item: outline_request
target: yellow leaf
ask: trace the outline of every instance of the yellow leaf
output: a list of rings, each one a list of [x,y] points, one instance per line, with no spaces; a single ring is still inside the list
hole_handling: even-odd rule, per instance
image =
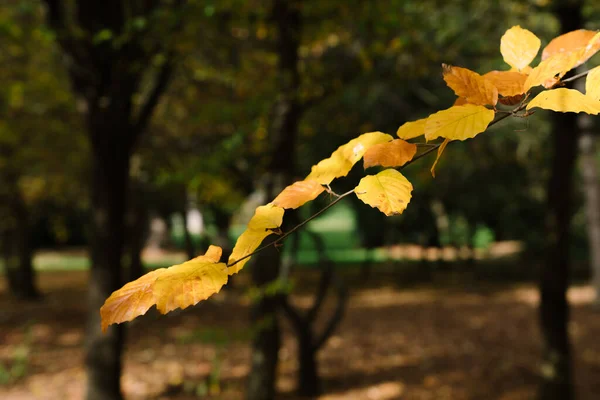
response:
[[[586,96],[590,97],[597,100],[600,100],[600,67],[595,67],[589,72],[586,78]]]
[[[443,72],[443,77],[449,87],[460,97],[465,98],[468,103],[479,105],[496,105],[498,98],[498,91],[494,85],[479,74],[465,68],[450,66],[452,65],[442,64]]]
[[[269,204],[265,206],[261,206],[256,209],[255,214],[250,221],[246,230],[240,236],[237,240],[231,255],[228,261],[229,265],[243,258],[244,259],[229,267],[228,274],[232,275],[240,271],[251,257],[246,257],[254,252],[266,237],[270,235],[273,231],[280,227],[283,219],[284,209],[273,204]]]
[[[378,144],[371,147],[364,155],[364,169],[374,166],[393,167],[400,167],[412,159],[416,153],[417,147],[415,144],[409,143],[401,139],[396,139],[390,142]]]
[[[512,28],[508,29],[502,37],[501,40],[500,50],[505,62],[519,71],[522,70],[530,64],[538,53],[541,43],[539,38],[534,34],[528,30],[524,29],[519,26],[513,26]]]
[[[441,137],[453,140],[463,140],[471,138],[484,131],[494,118],[495,112],[482,106],[470,105],[454,106],[431,115],[428,119],[425,128],[425,137],[428,141]]]
[[[576,113],[583,112],[590,114],[597,115],[600,111],[600,101],[585,95],[578,91],[573,89],[560,88],[558,89],[549,90],[539,93],[527,106],[527,110],[537,107],[545,109],[548,109],[559,112],[572,112]]]
[[[548,87],[557,81],[552,79],[557,75],[561,77],[575,66],[577,61],[585,51],[585,49],[581,49],[577,51],[566,53],[557,53],[544,60],[537,66],[533,69],[527,78],[524,85],[524,90],[527,91],[531,88],[540,85]]]
[[[155,303],[153,295],[153,286],[156,280],[167,269],[161,268],[150,272],[135,280],[126,284],[121,288],[111,294],[100,309],[102,330],[105,331],[109,325],[130,321],[141,315],[144,315]]]
[[[385,214],[389,216],[392,215],[401,214],[406,208],[411,198],[412,184],[399,172],[393,169],[387,169],[375,175],[367,176],[361,179],[354,191],[358,198],[372,207],[376,207]]]
[[[436,159],[430,170],[433,177],[435,177],[435,168],[439,160],[447,145],[450,141],[449,139],[445,139],[440,146],[437,153]]]
[[[514,71],[490,71],[482,76],[489,81],[497,88],[498,92],[501,96],[508,97],[516,96],[525,92],[524,88],[524,84],[527,78],[526,74]]]
[[[372,132],[363,134],[344,145],[340,146],[331,156],[312,167],[311,172],[306,178],[306,180],[314,180],[321,184],[329,184],[335,178],[346,176],[355,164],[361,159],[368,148],[376,144],[388,142],[394,139],[390,135],[380,132]]]
[[[324,187],[316,181],[312,180],[306,180],[302,181],[299,181],[285,188],[273,201],[274,204],[285,209],[295,209],[314,199],[324,191]]]
[[[579,29],[559,36],[552,40],[544,49],[542,55],[542,61],[558,54],[564,53],[565,54],[576,52],[578,55],[574,61],[572,68],[574,68],[582,64],[594,55],[600,48],[600,36],[597,31]]]
[[[397,129],[397,136],[401,139],[407,140],[423,135],[424,131],[425,124],[428,118],[424,118],[416,121],[408,122],[405,123]]]
[[[197,257],[185,263],[152,271],[133,281],[126,284],[120,289],[112,293],[100,309],[102,329],[104,332],[109,325],[132,320],[138,316],[145,314],[155,303],[160,312],[164,314],[178,307],[185,308],[209,297],[213,294],[219,292],[220,288],[227,282],[227,266],[223,263],[218,263],[222,252],[220,247],[211,245],[205,255]]]

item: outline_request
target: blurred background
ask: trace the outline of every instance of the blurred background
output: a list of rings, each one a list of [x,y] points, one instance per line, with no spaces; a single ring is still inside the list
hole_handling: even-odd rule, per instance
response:
[[[357,135],[374,130],[394,134],[400,125],[452,106],[455,96],[441,78],[441,62],[481,72],[508,69],[499,52],[500,37],[511,26],[520,25],[541,37],[542,47],[559,34],[581,28],[600,29],[600,6],[596,1],[369,0],[0,0],[0,249],[3,275],[0,279],[0,399],[300,399],[596,399],[600,397],[600,317],[595,307],[600,278],[600,187],[595,118],[538,111],[528,119],[509,118],[476,139],[449,145],[432,179],[433,154],[402,170],[415,187],[412,200],[404,215],[388,217],[353,198],[345,199],[287,240],[281,249],[262,252],[219,294],[196,306],[161,316],[154,310],[132,322],[100,333],[99,308],[112,291],[149,270],[182,262],[217,244],[229,252],[257,206],[271,201],[277,189],[307,175],[311,166]],[[333,197],[325,195],[285,219],[284,231],[325,206]],[[360,166],[332,185],[338,194],[354,187],[364,172]],[[600,59],[594,56],[580,71],[595,67]]]

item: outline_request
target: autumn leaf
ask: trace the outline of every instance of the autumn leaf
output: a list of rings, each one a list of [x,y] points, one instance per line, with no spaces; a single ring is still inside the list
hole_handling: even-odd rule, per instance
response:
[[[401,214],[406,208],[411,198],[412,184],[399,172],[393,169],[387,169],[375,175],[371,175],[363,177],[354,191],[358,198],[367,204],[378,209],[388,216],[392,215]]]
[[[537,66],[533,69],[527,78],[524,85],[524,90],[527,91],[531,88],[536,86],[543,85],[546,87],[550,87],[558,81],[554,78],[557,76],[560,78],[575,66],[578,60],[585,51],[585,49],[581,49],[575,52],[563,53],[557,53],[544,60]]]
[[[372,146],[381,143],[389,142],[393,139],[392,136],[381,132],[372,132],[363,134],[344,145],[340,146],[329,158],[321,161],[316,165],[312,167],[311,172],[306,178],[306,180],[314,180],[321,184],[328,184],[336,178],[346,176],[352,168],[363,156],[366,151]]]
[[[466,68],[456,67],[442,63],[443,73],[443,77],[449,87],[455,92],[457,96],[464,98],[469,103],[479,105],[496,105],[498,98],[498,91],[494,85],[479,74]]]
[[[586,96],[590,97],[596,100],[600,100],[600,67],[596,67],[591,69],[588,74],[586,78]]]
[[[435,168],[439,160],[447,145],[450,141],[450,139],[445,139],[441,144],[439,148],[438,149],[436,158],[432,166],[430,171],[433,177],[435,177]]]
[[[431,115],[428,119],[425,128],[425,137],[428,141],[441,137],[453,140],[464,140],[471,138],[484,131],[494,118],[495,112],[482,106],[470,105],[454,106]]]
[[[527,105],[527,110],[537,107],[551,110],[559,112],[572,112],[576,113],[583,112],[590,114],[597,115],[600,111],[600,101],[589,96],[587,96],[576,90],[564,88],[560,88],[541,92]]]
[[[561,54],[577,53],[577,56],[573,62],[572,69],[582,64],[594,55],[600,48],[600,36],[597,31],[580,29],[578,30],[572,31],[554,38],[544,49],[542,53],[542,60],[545,60],[557,54]]]
[[[469,104],[468,102],[465,98],[459,97],[458,97],[453,104],[453,106],[457,106]]]
[[[533,60],[537,54],[541,45],[540,39],[534,34],[528,30],[524,29],[519,26],[513,26],[512,28],[508,29],[502,37],[501,40],[500,50],[505,62],[515,69],[520,71],[527,67]]]
[[[273,200],[273,204],[274,204],[285,209],[295,209],[314,199],[325,190],[321,184],[314,180],[305,180],[303,181],[298,181],[287,187]]]
[[[364,169],[375,166],[394,167],[400,167],[412,159],[416,153],[417,147],[415,144],[409,143],[401,139],[396,139],[390,142],[378,144],[371,147],[364,155]]]
[[[164,267],[150,272],[135,280],[126,284],[120,289],[112,293],[100,310],[102,331],[105,332],[109,325],[134,320],[137,316],[144,315],[155,303],[153,292],[153,286],[158,276],[167,270]]]
[[[404,123],[403,125],[399,127],[396,134],[401,139],[408,140],[420,136],[424,134],[424,129],[427,118],[423,118],[418,120]]]
[[[524,88],[524,84],[527,78],[527,75],[523,73],[514,71],[491,71],[483,75],[483,77],[493,84],[497,88],[498,92],[501,96],[508,97],[516,96],[525,92]]]
[[[104,332],[109,325],[133,320],[138,316],[145,314],[155,303],[159,311],[163,314],[179,307],[185,308],[209,297],[214,293],[218,293],[228,279],[226,264],[218,262],[221,256],[222,251],[220,247],[211,245],[205,255],[197,257],[185,263],[152,271],[133,281],[126,284],[120,289],[112,293],[100,309],[102,329]]]
[[[178,308],[184,309],[199,302],[208,298],[219,291],[228,282],[228,270],[225,263],[215,263],[202,257],[198,257],[185,263],[171,267],[158,276],[154,284],[153,291],[158,311],[164,314]]]
[[[247,228],[240,236],[237,240],[228,262],[230,266],[227,274],[232,275],[240,271],[251,257],[246,257],[254,252],[266,237],[273,233],[273,231],[280,227],[283,220],[284,209],[273,204],[269,204],[264,206],[259,206],[256,210],[254,215],[248,224]],[[244,259],[232,265],[233,263],[243,258]]]

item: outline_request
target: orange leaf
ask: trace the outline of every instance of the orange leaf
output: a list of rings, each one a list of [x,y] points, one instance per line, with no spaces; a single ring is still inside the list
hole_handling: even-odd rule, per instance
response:
[[[439,160],[447,145],[450,141],[450,139],[445,139],[442,143],[438,149],[437,156],[435,161],[430,170],[433,177],[435,178],[435,168]]]
[[[585,47],[573,52],[567,52],[557,53],[544,60],[537,66],[533,69],[527,78],[524,85],[524,90],[527,91],[531,88],[539,85],[543,85],[546,87],[550,87],[557,82],[555,78],[556,76],[561,77],[574,67],[585,51]]]
[[[314,180],[305,180],[303,181],[298,181],[287,187],[273,200],[273,204],[274,204],[285,209],[295,209],[314,199],[325,190],[321,184]]]
[[[442,64],[443,72],[443,77],[449,87],[460,97],[465,98],[468,103],[479,105],[496,105],[498,98],[498,91],[494,85],[476,72],[464,68],[451,66],[446,64]]]
[[[390,142],[378,144],[371,147],[364,155],[364,169],[375,166],[394,167],[400,167],[412,159],[416,153],[417,147],[415,144],[409,143],[401,139],[396,139]]]
[[[514,71],[491,71],[483,75],[483,77],[492,83],[497,88],[498,92],[501,96],[508,97],[519,95],[524,93],[524,84],[527,78],[526,74]]]
[[[545,60],[556,54],[578,52],[581,50],[580,54],[574,62],[572,69],[584,63],[600,49],[600,37],[597,31],[579,29],[559,36],[552,40],[544,49],[542,55],[542,60]]]
[[[150,272],[135,280],[126,284],[121,288],[111,294],[100,310],[102,331],[105,332],[109,325],[130,321],[141,315],[144,315],[155,303],[153,295],[153,286],[157,278],[166,271],[166,268],[161,268]]]

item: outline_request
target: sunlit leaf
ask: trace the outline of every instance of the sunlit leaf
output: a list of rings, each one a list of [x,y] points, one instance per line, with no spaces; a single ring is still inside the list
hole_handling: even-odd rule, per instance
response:
[[[424,134],[424,129],[427,118],[423,118],[415,121],[407,122],[398,128],[397,132],[397,136],[401,139],[408,140],[420,136]]]
[[[354,190],[357,197],[367,204],[378,209],[388,216],[392,215],[401,214],[406,208],[411,198],[412,184],[399,172],[393,169],[387,169],[375,175],[370,175],[362,178],[358,185]]]
[[[128,283],[118,290],[112,293],[100,310],[103,332],[111,324],[129,321],[147,312],[149,308],[156,304],[159,311],[163,314],[177,308],[185,308],[209,297],[214,293],[218,293],[228,278],[226,264],[218,262],[222,253],[221,247],[211,245],[205,255],[197,257],[182,264],[177,265],[152,271],[133,281]]]
[[[526,74],[514,71],[490,71],[482,76],[493,84],[497,88],[499,95],[506,97],[516,96],[525,92],[524,88],[524,84],[527,78]]]
[[[214,294],[219,292],[223,285],[227,284],[228,276],[227,267],[225,263],[215,263],[201,256],[181,264],[170,267],[166,271],[159,275],[154,284],[153,292],[157,307],[160,312],[164,314],[178,308],[184,309],[199,302],[208,298]]]
[[[502,37],[501,40],[500,50],[505,62],[520,72],[531,63],[537,54],[541,45],[540,39],[534,34],[528,30],[524,29],[519,26],[513,26],[512,28],[508,29]]]
[[[295,209],[314,199],[324,191],[324,187],[316,181],[312,180],[306,180],[302,181],[299,181],[285,188],[273,201],[274,204],[285,209]]]
[[[585,95],[578,91],[573,89],[560,88],[541,92],[527,105],[527,110],[537,107],[551,110],[559,112],[572,112],[576,113],[583,112],[595,115],[600,113],[600,101]]]
[[[135,280],[126,284],[120,289],[112,293],[100,309],[102,330],[105,331],[109,325],[130,321],[141,315],[144,315],[155,303],[153,292],[153,286],[159,275],[166,271],[165,267],[150,272]]]
[[[254,215],[250,221],[246,230],[240,236],[237,240],[231,255],[227,263],[230,265],[238,260],[243,259],[228,268],[228,274],[232,275],[240,271],[251,257],[246,257],[254,252],[266,237],[272,234],[274,230],[280,227],[283,219],[284,209],[273,204],[257,207]]]
[[[585,49],[581,49],[577,51],[566,53],[557,53],[546,59],[533,69],[526,79],[524,86],[524,90],[527,91],[531,88],[536,86],[543,85],[546,87],[550,87],[556,82],[555,77],[557,76],[560,78],[575,66],[578,60],[585,51]]]
[[[321,184],[328,184],[336,178],[346,176],[352,168],[363,156],[366,151],[372,146],[381,143],[389,142],[393,139],[391,135],[380,132],[373,132],[363,134],[344,145],[340,146],[331,156],[312,167],[311,172],[306,178],[306,180],[314,180]]]
[[[458,97],[453,104],[455,106],[457,106],[469,104],[469,103],[465,98],[459,97]]]
[[[564,53],[570,53],[577,52],[577,56],[573,63],[572,69],[582,64],[595,54],[600,48],[600,36],[597,31],[579,29],[559,36],[552,40],[544,49],[542,53],[542,60],[545,60],[557,54]]]
[[[494,85],[479,74],[466,68],[457,67],[445,64],[442,64],[443,70],[443,77],[449,87],[455,92],[457,96],[464,98],[469,103],[479,105],[496,105],[498,98],[498,91]]]
[[[412,159],[416,153],[417,147],[415,144],[409,143],[401,139],[396,139],[390,142],[378,144],[371,147],[364,155],[364,169],[374,166],[393,167],[400,167]]]
[[[433,177],[435,177],[435,168],[439,160],[447,145],[450,141],[450,139],[445,139],[442,143],[438,149],[436,158],[433,165],[432,166],[430,171]]]
[[[597,100],[600,100],[600,67],[596,67],[590,70],[586,78],[586,96],[590,97]]]
[[[463,140],[471,138],[484,131],[493,119],[495,114],[493,110],[490,110],[482,106],[470,105],[454,106],[431,115],[428,119],[425,128],[425,137],[428,141],[441,137],[453,140]]]

